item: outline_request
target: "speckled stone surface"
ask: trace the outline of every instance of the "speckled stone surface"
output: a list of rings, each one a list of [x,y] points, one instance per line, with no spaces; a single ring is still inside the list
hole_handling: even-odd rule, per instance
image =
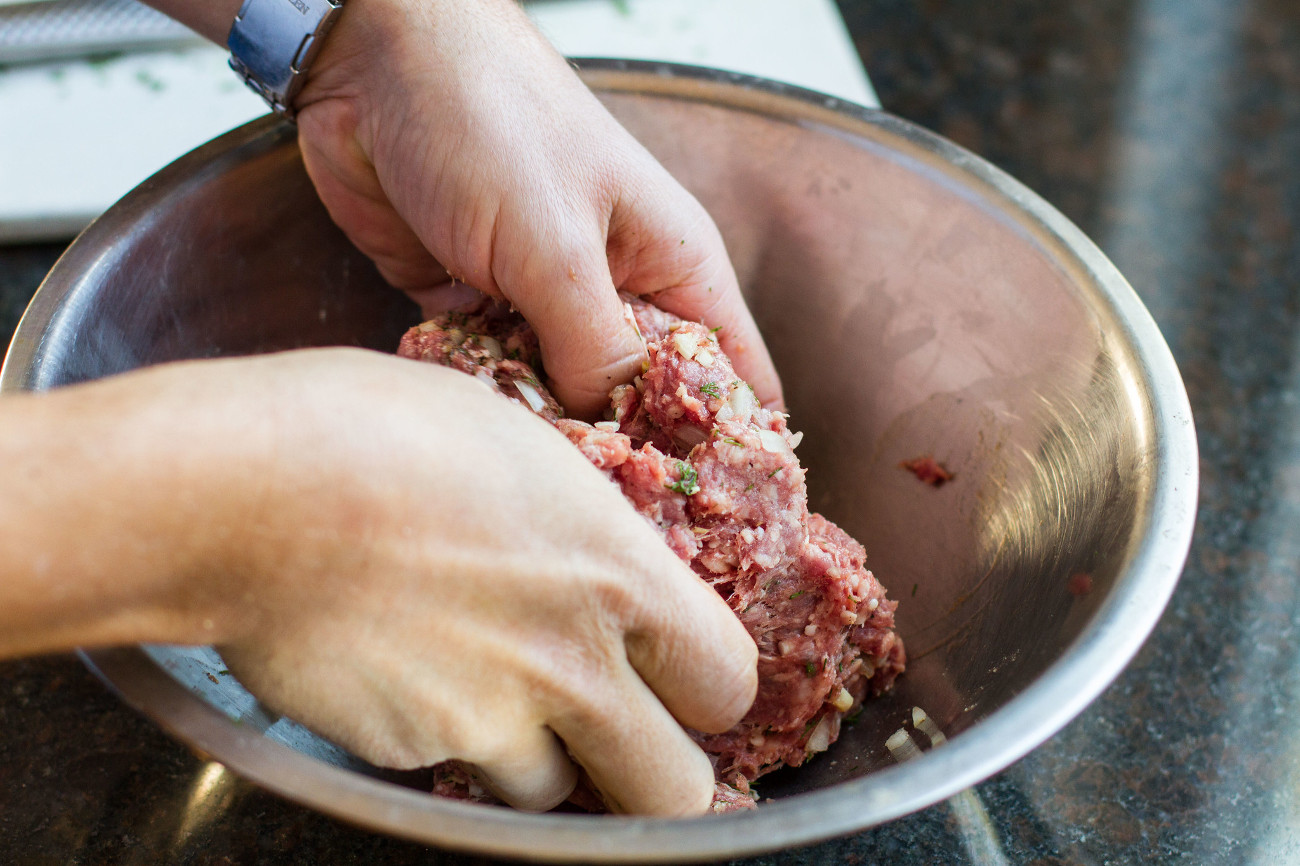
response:
[[[1181,365],[1195,413],[1202,452],[1202,504],[1190,562],[1166,615],[1133,664],[1099,700],[1050,742],[972,792],[990,817],[983,826],[966,819],[971,801],[947,803],[855,836],[745,861],[751,864],[1224,864],[1300,862],[1300,414],[1300,3],[1290,0],[1111,0],[972,2],[932,0],[842,0],[841,7],[886,108],[944,133],[1017,176],[1072,218],[1113,258],[1151,308]],[[211,767],[121,705],[71,658],[52,658],[0,664],[0,862],[24,864],[489,863],[374,835],[294,806],[226,775],[197,809],[190,796]],[[0,248],[0,325],[7,334],[58,248]]]

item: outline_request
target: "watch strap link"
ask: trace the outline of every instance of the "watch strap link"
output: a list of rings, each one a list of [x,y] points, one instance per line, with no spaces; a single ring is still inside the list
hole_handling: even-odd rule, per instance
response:
[[[325,36],[342,8],[343,0],[244,0],[230,31],[228,45],[231,51],[230,67],[278,113],[291,118],[294,114],[293,100],[305,81],[305,73],[321,48]]]

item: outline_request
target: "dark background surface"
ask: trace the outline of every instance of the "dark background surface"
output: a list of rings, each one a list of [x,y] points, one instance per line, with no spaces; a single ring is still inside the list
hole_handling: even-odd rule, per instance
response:
[[[977,826],[947,803],[852,837],[745,861],[752,864],[1123,863],[1239,864],[1300,862],[1300,663],[1300,237],[1300,4],[1293,0],[1082,0],[1071,2],[899,0],[840,1],[842,10],[885,108],[950,137],[1018,177],[1073,219],[1115,260],[1155,315],[1182,369],[1196,417],[1201,450],[1202,504],[1188,567],[1166,615],[1133,664],[1084,714],[1030,756],[973,790],[990,821]],[[75,660],[63,657],[0,664],[0,864],[488,863],[368,833],[292,805],[215,770],[109,695]],[[26,302],[62,248],[53,246],[0,247],[0,332],[10,334]]]

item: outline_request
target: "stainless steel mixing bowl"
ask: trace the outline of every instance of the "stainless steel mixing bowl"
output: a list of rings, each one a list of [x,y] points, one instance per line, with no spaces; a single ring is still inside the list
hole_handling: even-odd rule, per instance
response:
[[[766,800],[757,812],[694,820],[527,814],[436,799],[263,711],[227,674],[211,648],[148,647],[86,653],[88,662],[130,702],[178,737],[267,788],[358,824],[443,846],[544,860],[690,860],[762,851],[847,833],[940,801],[1005,767],[1060,729],[1115,678],[1153,628],[1176,582],[1188,549],[1195,511],[1197,456],[1189,405],[1167,346],[1130,286],[1087,238],[1033,193],[975,156],[897,118],[777,84],[691,68],[604,61],[584,64],[586,79],[613,111],[711,210],[723,231],[747,296],[784,376],[795,428],[804,430],[812,504],[865,542],[871,566],[897,599],[911,662],[895,693],[873,703],[828,754],[760,785]],[[3,390],[45,389],[168,360],[352,343],[389,351],[417,314],[332,227],[303,172],[291,128],[266,118],[235,131],[184,157],[133,192],[86,231],[53,269],[21,323],[0,378]],[[948,743],[897,766],[884,745],[890,733],[908,724],[913,706],[922,707],[946,732]],[[942,488],[923,484],[899,462],[931,454],[956,475]]]

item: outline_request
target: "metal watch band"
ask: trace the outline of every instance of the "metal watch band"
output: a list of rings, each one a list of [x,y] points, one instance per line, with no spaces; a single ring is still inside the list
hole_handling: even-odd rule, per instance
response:
[[[230,31],[228,45],[231,51],[230,67],[279,114],[293,118],[293,100],[304,83],[306,71],[321,48],[326,34],[336,19],[344,0],[244,0]]]

